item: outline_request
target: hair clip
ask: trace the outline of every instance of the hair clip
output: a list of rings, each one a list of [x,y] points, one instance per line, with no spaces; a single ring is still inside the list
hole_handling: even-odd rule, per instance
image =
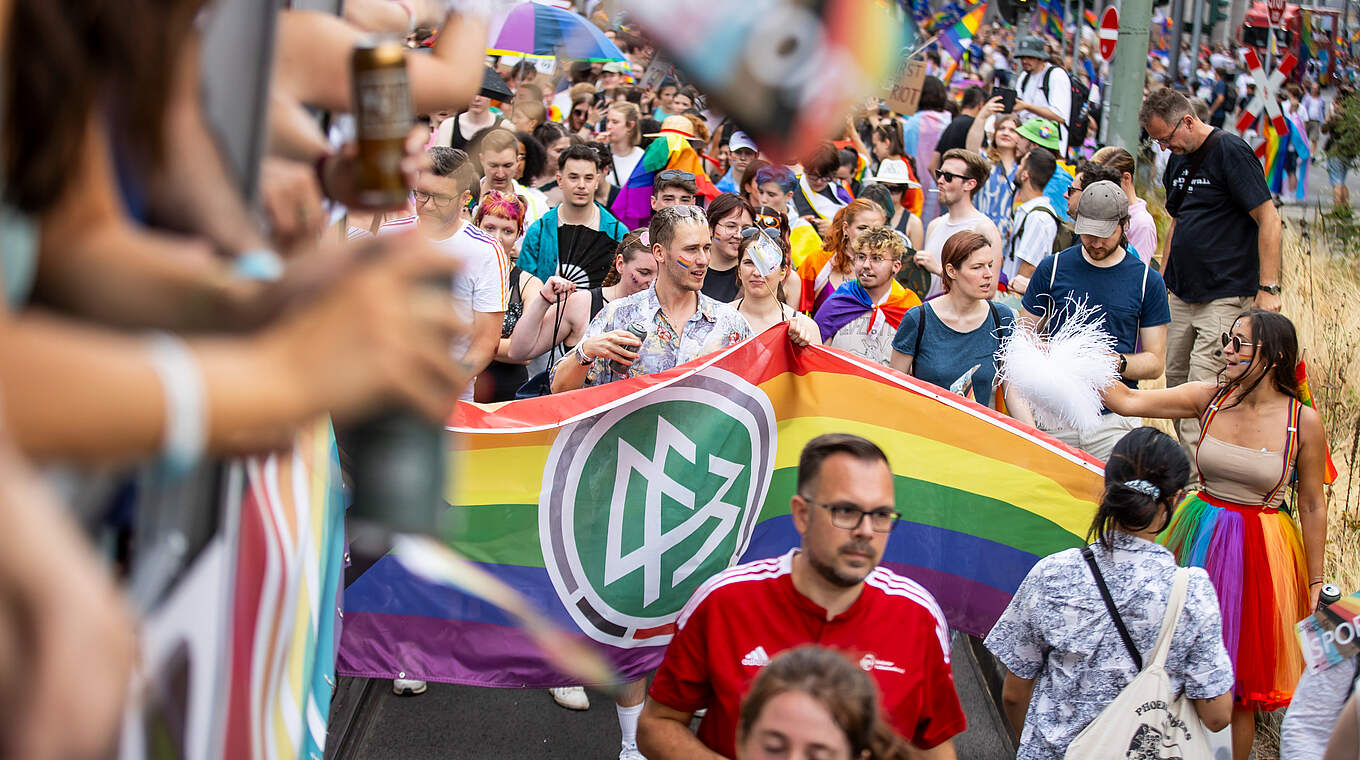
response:
[[[1134,479],[1136,480],[1126,481],[1122,484],[1129,488],[1145,495],[1151,498],[1155,501],[1160,497],[1160,489],[1150,482],[1142,479]]]

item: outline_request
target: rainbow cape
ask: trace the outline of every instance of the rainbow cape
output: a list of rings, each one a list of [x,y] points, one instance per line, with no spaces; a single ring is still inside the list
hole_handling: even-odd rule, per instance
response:
[[[1306,136],[1306,128],[1297,121],[1298,115],[1291,117],[1282,115],[1276,119],[1264,118],[1262,137],[1255,150],[1257,156],[1262,159],[1264,172],[1271,191],[1278,194],[1284,190],[1286,174],[1284,166],[1287,146],[1291,144],[1298,158],[1296,169],[1297,176],[1296,200],[1303,201],[1305,196],[1307,173],[1311,155],[1311,146]]]
[[[1296,368],[1296,378],[1298,386],[1300,402],[1312,408],[1316,409],[1309,385],[1305,362],[1300,360]],[[1339,475],[1332,457],[1329,444],[1327,444],[1325,466],[1324,483],[1329,485],[1335,482]]]
[[[971,46],[972,39],[981,23],[986,11],[987,4],[984,2],[966,14],[962,18],[939,35],[938,42],[956,62],[962,60],[964,51]]]
[[[922,583],[934,594],[953,628],[980,635],[989,630],[1038,558],[1082,543],[1104,483],[1100,463],[1035,430],[932,386],[831,348],[793,348],[782,324],[742,343],[669,371],[558,395],[491,405],[460,404],[452,422],[458,465],[447,494],[447,541],[458,551],[489,569],[584,641],[599,647],[623,679],[635,679],[658,665],[681,607],[702,582],[734,564],[779,555],[800,542],[788,511],[800,452],[810,439],[828,431],[860,434],[881,445],[891,462],[901,520],[888,542],[883,565]],[[420,582],[389,556],[379,560],[347,588],[338,672],[381,679],[395,676],[489,686],[539,688],[567,683],[499,610],[449,588]]]
[[[920,304],[920,300],[914,292],[908,290],[895,280],[884,303],[876,306],[870,295],[856,278],[842,284],[816,311],[814,320],[818,325],[823,343],[829,341],[843,327],[869,310],[877,310],[892,329],[897,329],[908,310]]]
[[[664,134],[653,139],[617,196],[610,210],[629,230],[646,225],[652,216],[650,198],[656,174],[667,169],[686,171],[695,175],[698,194],[711,200],[721,194],[705,173],[700,157],[687,138],[673,134]]]

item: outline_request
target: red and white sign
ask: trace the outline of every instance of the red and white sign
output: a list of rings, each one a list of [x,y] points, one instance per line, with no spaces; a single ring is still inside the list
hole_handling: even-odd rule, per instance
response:
[[[1271,26],[1277,26],[1280,24],[1286,9],[1286,0],[1266,0],[1268,16]]]
[[[1100,54],[1103,59],[1107,61],[1111,60],[1115,51],[1118,34],[1118,13],[1114,5],[1106,8],[1101,17],[1100,26],[1098,33]]]
[[[1250,73],[1257,87],[1257,94],[1247,105],[1237,124],[1238,132],[1244,132],[1252,126],[1259,117],[1263,108],[1279,134],[1287,135],[1287,128],[1278,104],[1278,90],[1298,61],[1293,54],[1287,54],[1280,62],[1276,71],[1266,78],[1260,61],[1254,49],[1248,47],[1241,49]]]

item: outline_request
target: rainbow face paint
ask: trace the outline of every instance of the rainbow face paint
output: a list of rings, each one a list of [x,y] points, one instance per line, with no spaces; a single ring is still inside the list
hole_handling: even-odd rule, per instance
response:
[[[693,262],[682,257],[677,257],[677,261],[679,265],[688,270],[692,268]]]

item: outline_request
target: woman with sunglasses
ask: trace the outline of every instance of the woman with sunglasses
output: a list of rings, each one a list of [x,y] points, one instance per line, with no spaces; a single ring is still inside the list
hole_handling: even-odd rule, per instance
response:
[[[733,303],[751,326],[752,334],[758,334],[781,322],[789,322],[789,337],[795,345],[821,344],[817,325],[808,317],[789,305],[783,281],[791,272],[788,242],[779,234],[778,229],[764,229],[752,226],[742,230],[738,249],[740,258],[737,273],[740,286],[740,295]]]
[[[1225,364],[1215,382],[1190,382],[1168,389],[1134,390],[1115,382],[1103,392],[1106,407],[1125,416],[1199,420],[1198,440],[1191,451],[1199,488],[1182,502],[1162,542],[1175,553],[1181,564],[1205,567],[1214,585],[1222,609],[1224,641],[1235,668],[1233,747],[1235,760],[1247,760],[1257,713],[1287,706],[1304,665],[1293,624],[1315,610],[1322,585],[1327,516],[1323,485],[1328,450],[1319,413],[1301,401],[1297,376],[1298,346],[1294,325],[1283,315],[1254,308],[1238,316],[1221,339]],[[1292,484],[1299,525],[1281,507]]]

